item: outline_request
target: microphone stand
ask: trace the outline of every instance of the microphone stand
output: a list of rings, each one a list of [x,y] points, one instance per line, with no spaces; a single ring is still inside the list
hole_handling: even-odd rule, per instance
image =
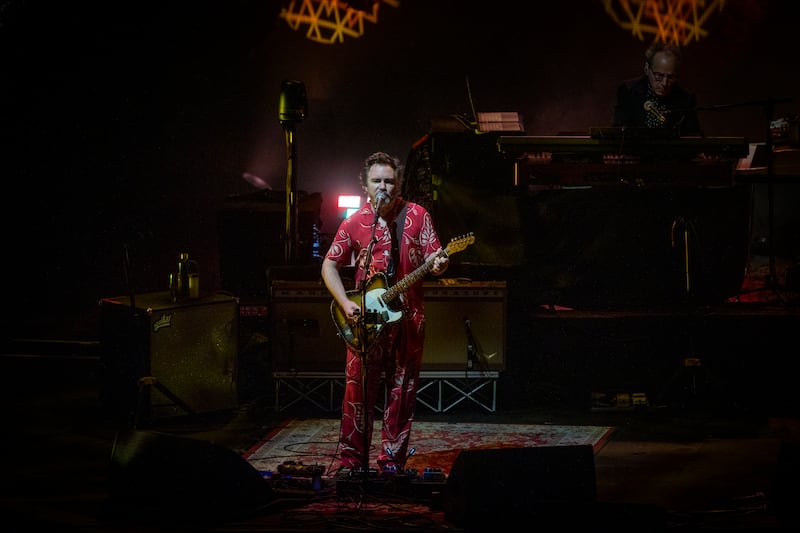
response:
[[[298,263],[299,227],[299,210],[297,202],[297,152],[294,137],[296,123],[303,120],[307,113],[307,101],[304,83],[293,80],[284,80],[281,86],[279,102],[279,121],[283,127],[287,154],[286,190],[285,237],[284,258],[287,265]]]
[[[151,418],[151,410],[152,388],[154,388],[189,415],[197,415],[196,411],[188,404],[157,379],[152,373],[150,354],[143,335],[147,330],[147,319],[136,305],[134,283],[132,279],[132,264],[129,243],[125,242],[123,246],[123,267],[125,279],[129,294],[130,320],[126,338],[134,346],[135,370],[137,374],[137,393],[136,406],[133,412],[132,429],[137,431],[141,426],[143,417]]]
[[[768,243],[769,265],[769,272],[767,280],[765,284],[766,289],[777,288],[778,283],[777,279],[774,240],[774,160],[773,147],[771,133],[771,125],[773,114],[774,101],[769,98],[763,102],[766,126],[765,133],[765,147],[767,154],[767,168],[766,173],[767,189],[768,211]]]
[[[141,372],[143,376],[136,376],[137,382],[137,392],[136,405],[132,418],[133,430],[138,429],[140,417],[141,417],[144,403],[149,407],[149,390],[143,392],[138,382],[144,376],[150,376],[149,362],[141,335],[142,329],[140,325],[141,317],[135,302],[135,288],[131,278],[132,274],[132,266],[129,243],[125,242],[123,246],[123,271],[126,285],[129,295],[130,320],[127,325],[126,340],[132,343],[134,349],[135,369]],[[147,394],[146,399],[142,394]]]
[[[285,264],[290,265],[295,264],[298,258],[298,249],[299,236],[298,227],[299,213],[297,201],[297,151],[294,139],[294,122],[290,121],[283,121],[287,158],[286,191],[285,233],[284,254]]]
[[[360,343],[360,353],[361,363],[360,367],[363,404],[362,413],[363,443],[362,468],[364,491],[368,488],[369,475],[370,437],[372,433],[371,415],[372,406],[367,406],[369,395],[368,384],[368,366],[367,362],[369,349],[368,342],[368,312],[366,306],[366,295],[368,280],[367,274],[370,270],[369,265],[372,261],[372,250],[377,241],[375,234],[379,216],[379,202],[375,201],[375,217],[371,227],[371,237],[367,249],[366,257],[370,261],[364,265],[364,277],[359,286],[361,312],[358,317],[356,329],[359,333]]]

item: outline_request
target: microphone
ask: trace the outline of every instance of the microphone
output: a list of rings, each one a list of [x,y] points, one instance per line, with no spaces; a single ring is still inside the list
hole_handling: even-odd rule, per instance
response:
[[[666,123],[666,116],[662,112],[658,110],[653,101],[649,100],[644,102],[644,109],[649,113],[655,116],[658,121],[662,123]]]
[[[388,195],[384,191],[380,191],[376,193],[374,204],[374,208],[375,216],[374,220],[373,225],[377,224],[378,220],[380,216],[380,209],[383,205],[389,201]]]

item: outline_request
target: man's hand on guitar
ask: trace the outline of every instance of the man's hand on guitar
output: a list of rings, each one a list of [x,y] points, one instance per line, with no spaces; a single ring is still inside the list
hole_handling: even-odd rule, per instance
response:
[[[443,273],[447,268],[449,264],[449,258],[447,254],[442,253],[442,248],[437,253],[437,255],[434,260],[433,265],[431,269],[432,274],[437,275],[437,276]]]
[[[345,316],[348,322],[352,324],[356,322],[361,312],[360,306],[355,302],[350,299],[348,299],[343,306],[341,306]]]

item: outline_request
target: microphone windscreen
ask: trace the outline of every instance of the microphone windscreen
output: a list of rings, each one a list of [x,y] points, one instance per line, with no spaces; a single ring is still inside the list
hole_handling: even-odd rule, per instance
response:
[[[288,122],[298,122],[303,120],[307,115],[307,99],[305,86],[302,82],[294,80],[284,80],[281,85],[281,90],[279,100],[279,120],[281,123]]]

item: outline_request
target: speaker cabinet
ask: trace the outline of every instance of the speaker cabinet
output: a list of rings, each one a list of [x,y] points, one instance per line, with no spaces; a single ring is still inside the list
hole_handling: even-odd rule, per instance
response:
[[[133,307],[130,297],[106,298],[101,301],[101,352],[104,374],[104,405],[111,415],[129,417],[139,415],[155,418],[189,414],[187,408],[196,413],[224,410],[237,407],[238,302],[230,295],[218,294],[183,303],[172,303],[168,291],[135,295]],[[155,377],[154,385],[140,387],[140,378]]]
[[[458,526],[495,527],[501,524],[517,524],[520,519],[535,519],[537,523],[550,523],[548,519],[554,518],[563,523],[569,523],[585,510],[593,508],[597,498],[593,448],[589,445],[469,450],[461,451],[452,465],[445,487],[442,503],[446,518]]]
[[[467,346],[466,321],[469,321],[471,331],[478,347],[486,356],[489,370],[501,370],[505,369],[506,307],[506,282],[473,282],[449,284],[432,281],[424,282],[426,322],[426,335],[422,371],[464,371],[467,367]],[[272,328],[271,341],[272,366],[274,371],[319,372],[343,372],[345,345],[339,335],[330,312],[332,298],[321,281],[311,282],[274,280],[272,284],[270,310]]]
[[[209,442],[153,431],[134,431],[120,431],[115,438],[108,474],[108,488],[110,499],[117,511],[130,513],[139,519],[161,522],[165,520],[192,520],[203,525],[209,520],[225,520],[241,517],[273,502],[274,495],[271,485],[243,458],[231,450]]]
[[[286,264],[286,192],[266,190],[248,195],[228,197],[218,214],[219,247],[221,287],[245,301],[266,301],[269,287],[265,273],[270,266]],[[303,265],[312,263],[318,242],[315,228],[320,227],[320,211],[322,200],[320,193],[307,193],[300,191],[298,195],[297,262]]]

